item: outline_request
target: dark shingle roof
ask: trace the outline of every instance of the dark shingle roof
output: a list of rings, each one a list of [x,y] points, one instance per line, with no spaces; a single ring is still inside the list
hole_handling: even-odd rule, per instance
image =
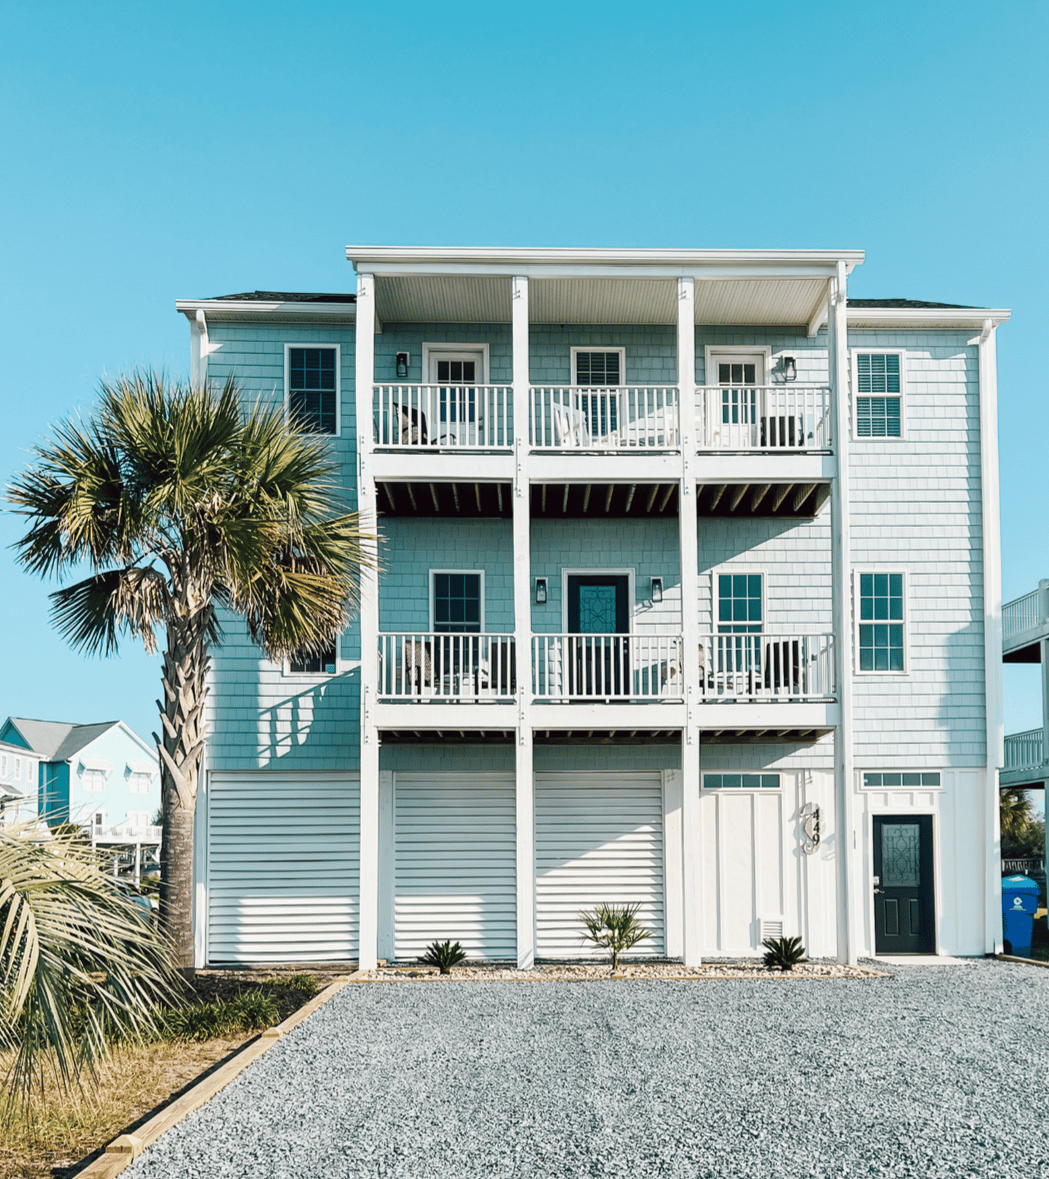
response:
[[[356,302],[356,296],[352,294],[293,292],[255,291],[211,297],[213,301],[270,302],[322,303],[347,303],[352,304]]]
[[[855,308],[934,309],[979,309],[968,305],[961,305],[946,303],[915,300],[900,298],[874,299],[853,298],[849,297],[847,306]]]

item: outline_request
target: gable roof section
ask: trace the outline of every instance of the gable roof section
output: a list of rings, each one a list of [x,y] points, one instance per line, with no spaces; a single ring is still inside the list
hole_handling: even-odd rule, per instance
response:
[[[19,748],[26,749],[30,749],[30,744],[18,729],[12,717],[8,718],[0,729],[0,743],[6,743]]]
[[[8,718],[3,731],[5,735],[11,725],[26,743],[26,747],[46,761],[57,762],[69,760],[80,750],[120,722],[112,721],[86,725],[36,720],[28,718]]]

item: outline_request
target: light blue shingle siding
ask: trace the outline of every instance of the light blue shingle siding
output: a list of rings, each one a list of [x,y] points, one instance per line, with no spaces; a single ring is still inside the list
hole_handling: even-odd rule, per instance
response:
[[[936,332],[851,332],[851,348],[902,348],[906,353],[904,393],[905,438],[851,440],[850,477],[852,559],[854,567],[906,571],[909,642],[907,674],[855,677],[854,729],[857,765],[891,768],[981,765],[986,760],[984,696],[982,514],[979,441],[980,422],[977,348],[967,343],[972,333]]]
[[[530,326],[529,353],[530,379],[534,385],[571,385],[574,380],[571,364],[571,348],[576,347],[625,347],[625,369],[624,380],[626,384],[673,386],[677,380],[676,343],[676,328],[663,326],[585,325],[555,326],[534,324]]]

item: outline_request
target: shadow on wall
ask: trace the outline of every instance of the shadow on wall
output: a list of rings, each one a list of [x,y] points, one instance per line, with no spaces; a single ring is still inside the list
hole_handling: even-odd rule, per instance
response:
[[[984,629],[981,621],[968,624],[944,636],[941,641],[942,676],[947,688],[940,692],[936,722],[943,735],[943,763],[952,767],[972,767],[986,763],[986,739]]]

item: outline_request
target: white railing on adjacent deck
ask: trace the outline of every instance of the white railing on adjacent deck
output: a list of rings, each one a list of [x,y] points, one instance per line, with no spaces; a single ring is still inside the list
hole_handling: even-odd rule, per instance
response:
[[[832,448],[831,399],[829,387],[787,384],[774,386],[697,387],[696,397],[698,449],[714,451],[826,451]]]
[[[376,446],[407,450],[440,448],[462,450],[510,449],[513,445],[512,388],[508,386],[396,384],[374,386],[374,425]]]
[[[101,842],[113,840],[124,842],[136,842],[151,843],[161,841],[163,829],[158,825],[137,825],[125,823],[106,827],[102,827],[91,825],[84,825],[82,829],[94,839]]]
[[[683,695],[681,667],[682,640],[680,635],[632,634],[544,634],[532,636],[532,673],[533,695],[537,700],[554,701],[589,700],[658,700],[681,699]]]
[[[459,700],[512,700],[516,691],[516,665],[514,636],[502,634],[454,634],[430,633],[387,633],[379,635],[379,667],[378,696],[400,701]]]
[[[709,634],[701,636],[699,652],[699,674],[701,695],[707,699],[802,701],[833,699],[835,692],[833,635]]]
[[[1040,588],[1024,596],[1004,604],[1002,610],[1003,639],[1008,640],[1018,635],[1037,629],[1049,619],[1049,605],[1045,588]]]
[[[530,389],[530,443],[534,449],[603,451],[636,448],[661,451],[679,449],[678,391],[676,387],[631,386],[608,388],[542,386]]]
[[[1005,770],[1020,770],[1039,767],[1044,763],[1043,729],[1039,728],[1018,734],[1006,735],[1004,744]]]

